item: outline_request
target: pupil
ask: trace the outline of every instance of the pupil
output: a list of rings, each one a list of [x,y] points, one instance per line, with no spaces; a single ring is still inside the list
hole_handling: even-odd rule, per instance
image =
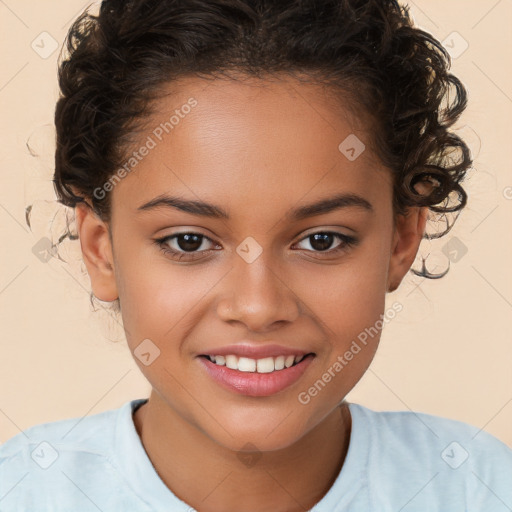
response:
[[[201,235],[191,234],[183,234],[177,236],[178,244],[181,250],[188,251],[193,251],[198,249],[201,245]],[[311,245],[316,249],[314,250],[322,251],[326,250],[331,246],[332,242],[333,235],[328,233],[318,233],[310,236],[314,239]]]
[[[328,249],[332,243],[332,239],[333,235],[328,233],[318,233],[313,235],[312,234],[313,239],[312,246],[316,250],[322,251]]]
[[[182,234],[177,237],[178,244],[181,250],[188,251],[193,251],[198,249],[201,245],[201,235],[191,234]],[[185,243],[180,242],[184,239]]]

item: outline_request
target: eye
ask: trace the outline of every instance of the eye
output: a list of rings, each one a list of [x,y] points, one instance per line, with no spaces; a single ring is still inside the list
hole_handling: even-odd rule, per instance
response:
[[[205,241],[214,244],[214,242],[208,237],[199,233],[189,232],[183,232],[153,240],[165,254],[176,260],[194,261],[210,253],[216,249],[206,249],[200,250]],[[343,251],[357,244],[358,240],[350,236],[334,232],[324,231],[311,234],[301,240],[299,244],[307,240],[312,249],[305,249],[311,252],[332,255]],[[341,242],[333,249],[329,249],[336,238]]]
[[[198,258],[194,255],[200,253],[202,254],[211,252],[211,249],[198,251],[203,245],[203,241],[207,241],[213,244],[212,240],[204,235],[198,233],[188,232],[184,232],[153,240],[161,249],[164,253],[171,256],[171,258],[179,260],[193,260]],[[171,246],[169,242],[173,243],[174,247]]]
[[[299,243],[307,241],[312,248],[312,252],[319,253],[323,253],[331,255],[336,254],[357,244],[358,240],[353,237],[339,233],[326,231],[328,232],[321,232],[313,233],[302,239]],[[342,241],[333,249],[329,249],[332,245],[335,239]]]

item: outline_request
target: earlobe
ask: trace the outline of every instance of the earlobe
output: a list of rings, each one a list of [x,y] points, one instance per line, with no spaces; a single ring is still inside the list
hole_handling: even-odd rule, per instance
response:
[[[391,292],[397,289],[406,274],[410,269],[415,259],[424,234],[428,212],[428,208],[424,207],[415,207],[408,210],[407,215],[399,215],[397,219],[391,247],[391,253],[388,274],[387,291]]]
[[[80,241],[83,259],[90,277],[93,294],[101,301],[111,302],[117,299],[118,295],[113,258],[113,253],[107,224],[100,219],[89,206],[83,203],[79,203],[75,208],[76,224]]]

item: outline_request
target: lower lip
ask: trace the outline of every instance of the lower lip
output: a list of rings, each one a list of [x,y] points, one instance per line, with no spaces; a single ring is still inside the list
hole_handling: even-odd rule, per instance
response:
[[[303,374],[315,356],[310,354],[296,365],[269,373],[245,372],[235,370],[215,364],[205,357],[199,357],[207,372],[211,377],[226,388],[239,394],[250,396],[269,396],[279,392],[295,383]]]

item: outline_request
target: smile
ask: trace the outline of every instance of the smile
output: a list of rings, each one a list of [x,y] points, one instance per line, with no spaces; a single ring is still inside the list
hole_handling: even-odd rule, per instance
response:
[[[220,355],[211,355],[205,357],[209,357],[210,361],[220,366],[225,366],[231,369],[243,372],[262,373],[269,373],[282,370],[290,367],[300,362],[304,357],[304,355],[294,355],[260,358],[262,359],[254,359],[246,357],[239,357],[235,355],[228,355],[224,356]]]
[[[314,352],[309,354],[294,356],[294,355],[270,357],[255,359],[233,355],[222,356],[218,355],[203,355],[197,358],[202,364],[203,368],[211,379],[229,391],[248,396],[261,397],[273,395],[296,383],[302,376],[315,357]]]

